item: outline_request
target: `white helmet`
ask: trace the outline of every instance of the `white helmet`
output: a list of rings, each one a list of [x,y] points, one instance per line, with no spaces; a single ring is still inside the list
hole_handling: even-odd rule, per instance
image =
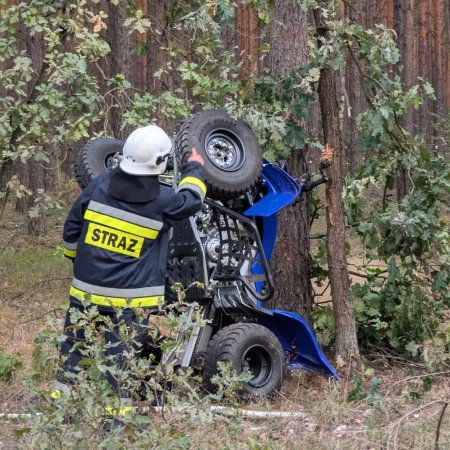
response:
[[[127,139],[123,148],[123,156],[120,163],[120,168],[125,172],[132,175],[158,175],[163,173],[166,168],[168,154],[173,146],[170,137],[159,127],[154,125],[150,125],[145,127],[139,128],[132,132]]]

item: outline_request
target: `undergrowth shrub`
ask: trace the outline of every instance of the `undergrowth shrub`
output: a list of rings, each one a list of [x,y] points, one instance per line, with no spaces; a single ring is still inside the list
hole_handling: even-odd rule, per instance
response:
[[[26,383],[32,394],[29,411],[38,414],[31,420],[31,426],[15,431],[23,448],[81,448],[85,449],[96,448],[120,449],[131,448],[192,448],[199,436],[190,434],[191,428],[203,423],[238,426],[234,418],[217,417],[210,408],[212,402],[220,400],[231,405],[236,405],[237,392],[250,378],[248,373],[237,374],[226,365],[219,365],[219,374],[212,380],[217,386],[217,391],[211,394],[203,390],[201,376],[191,367],[181,369],[179,357],[194,327],[204,323],[198,305],[178,303],[161,312],[166,336],[162,337],[156,327],[150,324],[147,329],[153,353],[146,352],[144,346],[136,342],[136,332],[121,322],[116,329],[110,319],[99,314],[96,306],[90,305],[82,311],[77,310],[72,313],[73,322],[85,329],[86,341],[81,350],[83,358],[79,364],[79,373],[64,371],[63,375],[72,388],[69,394],[53,390],[52,385],[55,374],[63,365],[57,350],[66,337],[61,334],[62,322],[54,319],[50,320],[47,328],[37,336],[33,366]],[[126,347],[127,362],[121,368],[110,364],[113,357],[105,355],[105,333],[114,329],[119,333]],[[134,412],[120,413],[123,409],[118,395],[107,380],[107,372],[118,380],[119,385],[127,387],[133,394],[134,403],[137,407]],[[108,425],[115,419],[119,419],[123,427],[108,431]],[[138,323],[145,318],[146,310],[137,310]],[[163,352],[161,359],[154,356],[159,350]],[[157,404],[162,406],[158,409],[152,407]]]
[[[15,372],[22,367],[22,362],[14,356],[7,353],[2,349],[0,347],[0,381],[7,383],[11,382],[12,379]]]

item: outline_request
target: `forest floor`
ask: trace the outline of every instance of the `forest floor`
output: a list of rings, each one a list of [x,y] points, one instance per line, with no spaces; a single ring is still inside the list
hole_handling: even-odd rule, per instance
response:
[[[209,433],[205,433],[205,424],[195,424],[173,417],[173,428],[189,433],[193,449],[385,449],[450,449],[450,407],[444,410],[450,399],[450,372],[430,372],[419,362],[412,362],[379,351],[364,357],[364,365],[351,371],[344,367],[340,369],[342,379],[338,382],[314,374],[299,372],[289,375],[280,392],[271,399],[241,405],[245,409],[275,411],[303,412],[305,419],[279,418],[240,418],[238,426],[228,421],[207,425]],[[15,213],[10,206],[0,225],[0,354],[14,355],[22,364],[8,384],[0,380],[0,413],[27,413],[31,395],[24,385],[23,380],[31,365],[35,338],[38,332],[45,328],[48,317],[61,318],[65,315],[60,303],[66,299],[71,275],[71,263],[64,259],[59,245],[63,222],[67,209],[54,212],[48,223],[49,231],[48,236],[37,238],[28,236],[23,228],[24,216]],[[22,448],[12,432],[26,426],[26,420],[19,422],[0,417],[0,450]],[[149,443],[148,448],[154,448],[157,443]],[[160,442],[158,448],[165,448]]]

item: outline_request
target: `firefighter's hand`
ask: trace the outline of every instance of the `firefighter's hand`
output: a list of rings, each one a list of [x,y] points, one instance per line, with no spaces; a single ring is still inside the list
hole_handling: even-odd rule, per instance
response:
[[[190,157],[188,158],[188,162],[196,162],[200,164],[202,167],[204,164],[204,160],[202,156],[196,151],[195,147],[192,147],[192,151]]]

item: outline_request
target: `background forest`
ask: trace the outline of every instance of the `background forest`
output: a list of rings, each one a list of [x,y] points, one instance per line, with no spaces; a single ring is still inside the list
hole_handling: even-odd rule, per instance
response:
[[[301,436],[310,448],[450,448],[450,424],[444,414],[449,400],[450,346],[450,249],[448,219],[450,176],[448,150],[450,135],[450,4],[445,0],[254,0],[160,1],[130,0],[27,1],[0,0],[0,363],[0,395],[5,412],[23,409],[29,396],[19,382],[36,362],[35,335],[44,328],[48,317],[62,318],[61,300],[67,296],[70,274],[59,247],[64,216],[79,192],[72,170],[78,150],[94,137],[109,136],[124,139],[135,127],[154,122],[172,133],[177,122],[203,109],[221,108],[246,121],[258,136],[268,159],[286,160],[288,171],[298,178],[306,172],[314,173],[323,150],[334,155],[327,188],[305,195],[295,207],[283,212],[272,268],[277,288],[273,306],[298,312],[313,324],[323,346],[331,352],[344,380],[335,386],[308,374],[292,378],[276,403],[259,405],[265,410],[279,407],[302,408],[313,416],[318,425],[314,430],[302,429]],[[292,422],[273,422],[258,438],[244,421],[213,423],[230,435],[222,440],[225,448],[296,448]],[[171,448],[210,448],[197,434],[190,441],[174,418]],[[169,439],[170,432],[161,425],[159,439]],[[417,426],[421,436],[409,432]]]

